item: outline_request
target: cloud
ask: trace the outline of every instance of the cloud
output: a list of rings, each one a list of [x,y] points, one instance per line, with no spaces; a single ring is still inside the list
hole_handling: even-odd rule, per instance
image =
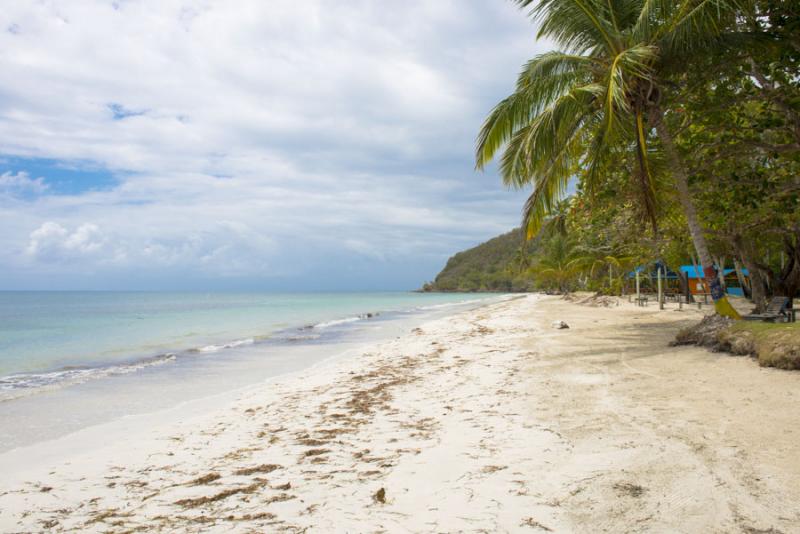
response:
[[[16,29],[1,33],[0,155],[53,160],[59,165],[85,161],[114,173],[118,182],[99,191],[88,182],[82,191],[58,194],[46,175],[32,181],[25,172],[7,172],[0,160],[0,269],[30,286],[40,276],[73,280],[85,272],[96,272],[122,286],[134,271],[168,279],[230,277],[311,279],[333,262],[360,264],[391,287],[412,287],[433,276],[449,254],[506,230],[517,222],[521,196],[503,191],[494,175],[473,173],[473,141],[484,115],[511,89],[521,62],[545,47],[533,44],[534,28],[511,3],[476,0],[414,0],[400,4],[359,0],[336,2],[177,0],[122,2],[88,0],[81,2],[16,2],[0,11],[0,27]],[[1,196],[4,188],[18,193]]]
[[[9,194],[23,194],[27,193],[36,194],[42,194],[49,188],[42,177],[31,179],[27,172],[22,171],[14,173],[7,171],[0,175],[0,192],[5,192]]]
[[[33,258],[47,262],[58,262],[66,260],[73,260],[95,255],[104,248],[106,242],[99,227],[93,224],[83,224],[72,231],[57,223],[49,221],[44,223],[30,234],[28,245],[26,249],[27,254]]]
[[[125,266],[140,269],[179,271],[192,268],[218,276],[232,276],[249,275],[269,267],[265,261],[274,245],[269,238],[238,222],[220,221],[199,231],[163,232],[159,234],[146,234],[132,239],[128,232],[118,233],[121,227],[110,230],[103,230],[95,223],[85,223],[73,228],[51,221],[47,221],[30,233],[25,253],[30,260],[47,264],[90,264],[93,269],[99,266]]]

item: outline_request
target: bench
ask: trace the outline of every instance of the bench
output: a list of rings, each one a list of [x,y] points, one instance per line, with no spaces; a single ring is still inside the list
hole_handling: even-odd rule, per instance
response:
[[[750,314],[743,317],[746,320],[756,320],[776,322],[780,319],[785,319],[786,322],[794,322],[796,319],[795,310],[789,307],[790,300],[788,297],[778,296],[772,298],[769,304],[764,312],[759,314]]]

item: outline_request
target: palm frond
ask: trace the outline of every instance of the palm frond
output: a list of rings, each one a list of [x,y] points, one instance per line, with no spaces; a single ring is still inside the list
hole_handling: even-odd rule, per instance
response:
[[[669,14],[674,8],[675,0],[641,0],[633,3],[638,5],[638,15],[637,19],[630,29],[631,41],[641,43],[652,43],[663,22],[669,19]]]
[[[653,37],[665,55],[681,54],[709,44],[718,39],[723,32],[734,24],[737,14],[744,3],[740,0],[689,0],[679,3],[673,3],[673,7],[669,12],[664,14],[664,18]]]
[[[519,129],[527,125],[531,120],[577,84],[589,78],[589,69],[594,61],[590,58],[557,52],[548,52],[533,59],[525,65],[519,77],[515,92],[495,106],[480,130],[476,143],[476,169],[483,169],[499,150],[515,136]]]
[[[504,183],[509,187],[522,188],[539,177],[557,174],[565,175],[573,171],[578,158],[581,128],[586,117],[593,112],[593,104],[596,99],[596,90],[592,87],[583,86],[575,88],[555,101],[552,105],[533,118],[527,126],[517,131],[508,143],[500,163],[500,173]]]
[[[476,169],[483,169],[488,162],[492,160],[494,156],[515,133],[517,129],[525,125],[530,119],[534,102],[530,95],[514,93],[502,101],[493,109],[481,128],[476,145]]]
[[[525,230],[526,239],[531,240],[540,230],[543,223],[565,193],[570,177],[562,174],[553,174],[544,176],[537,180],[533,191],[524,205],[522,217],[522,226]]]
[[[530,10],[531,17],[539,22],[540,28],[537,36],[552,39],[567,50],[582,54],[596,48],[599,42],[608,52],[615,53],[621,49],[619,35],[615,28],[613,13],[609,7],[614,5],[606,0],[538,0],[513,0],[522,8],[533,6]]]
[[[641,192],[644,211],[655,230],[658,204],[657,188],[661,171],[647,142],[651,132],[646,126],[647,114],[657,107],[667,87],[665,83],[700,46],[724,46],[727,33],[741,26],[736,23],[737,9],[753,0],[512,0],[539,23],[538,36],[555,40],[563,50],[539,55],[525,65],[518,78],[514,93],[494,108],[481,129],[476,145],[476,168],[482,168],[502,149],[499,171],[506,186],[519,188],[532,184],[533,189],[522,210],[526,239],[535,236],[564,193],[571,177],[580,175],[582,187],[591,192],[605,177],[610,166],[637,160],[632,182]]]

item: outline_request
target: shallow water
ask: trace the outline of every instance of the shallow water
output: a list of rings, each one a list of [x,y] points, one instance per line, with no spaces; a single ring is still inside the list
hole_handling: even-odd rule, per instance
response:
[[[0,451],[52,439],[80,429],[130,415],[146,413],[250,385],[287,372],[296,371],[357,346],[396,335],[425,320],[481,304],[488,299],[471,294],[374,293],[312,294],[245,294],[57,292],[0,292],[0,428]]]
[[[364,319],[369,313],[405,310],[476,299],[474,295],[398,293],[279,294],[243,293],[46,292],[0,292],[0,398],[9,398],[11,392],[69,381],[82,381],[93,376],[117,372],[134,372],[145,366],[163,364],[183,353],[211,353],[258,343],[279,335],[285,330],[305,326],[329,327]]]

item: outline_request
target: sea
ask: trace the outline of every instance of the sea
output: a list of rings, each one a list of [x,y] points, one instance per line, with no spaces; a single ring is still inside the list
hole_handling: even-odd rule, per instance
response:
[[[257,384],[286,373],[295,372],[365,345],[398,336],[422,322],[507,297],[448,293],[386,292],[352,293],[224,293],[0,291],[0,453],[122,418],[171,408],[184,403]]]

